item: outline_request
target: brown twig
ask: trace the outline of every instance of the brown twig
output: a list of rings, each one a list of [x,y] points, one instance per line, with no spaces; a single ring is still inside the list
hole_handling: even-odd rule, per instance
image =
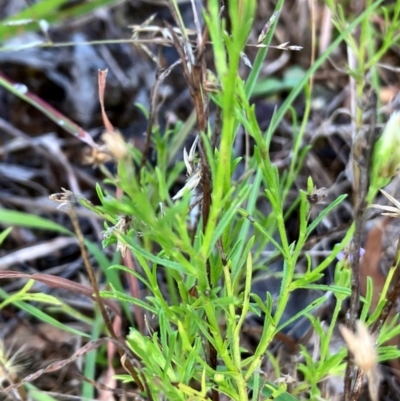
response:
[[[369,188],[369,180],[370,162],[372,154],[375,138],[377,103],[377,97],[371,88],[367,94],[369,104],[368,107],[371,111],[371,115],[370,124],[367,130],[361,130],[356,136],[353,142],[352,151],[353,169],[354,173],[355,203],[355,210],[354,214],[355,228],[353,239],[350,245],[350,261],[352,272],[351,287],[350,306],[346,323],[348,328],[353,331],[355,330],[355,323],[359,307],[359,302],[360,286],[359,281],[360,253],[362,238],[364,232],[365,218],[365,212],[368,206],[366,200]],[[345,401],[353,401],[357,400],[361,389],[358,385],[351,390],[351,383],[354,370],[354,365],[350,353],[348,357],[345,376],[345,392],[344,397]]]
[[[163,70],[158,70],[156,74],[156,81],[153,86],[151,90],[150,99],[149,116],[146,131],[146,140],[144,148],[142,155],[140,166],[137,173],[137,180],[140,185],[141,170],[146,163],[151,144],[151,139],[152,129],[156,126],[158,126],[157,119],[157,109],[159,89],[162,83],[168,76],[175,67],[181,63],[181,60],[178,60],[171,65],[167,68]]]
[[[61,369],[70,363],[83,356],[102,345],[109,343],[111,343],[115,345],[124,352],[125,355],[130,355],[131,353],[130,349],[125,345],[118,340],[111,338],[107,337],[103,337],[96,340],[91,341],[87,343],[76,351],[73,355],[66,359],[53,362],[46,366],[29,375],[22,378],[19,382],[2,389],[2,391],[7,392],[14,389],[18,388],[22,385],[30,382],[37,379],[44,374],[57,371]]]
[[[104,322],[108,330],[110,335],[113,339],[118,340],[113,328],[111,320],[106,310],[100,294],[99,289],[93,267],[90,262],[86,247],[84,242],[84,238],[80,227],[78,218],[74,207],[75,199],[73,194],[73,199],[68,203],[70,204],[69,213],[78,241],[81,253],[87,273],[95,295],[96,301],[98,305]],[[133,378],[141,391],[144,391],[144,387],[137,373],[130,362],[129,360],[125,367]],[[125,355],[125,351],[121,347],[117,345],[118,352],[121,358]]]
[[[139,387],[140,391],[144,391],[145,388],[143,384],[129,359],[125,355],[126,353],[124,347],[116,335],[110,318],[107,312],[103,301],[101,297],[93,267],[90,262],[88,253],[85,244],[84,237],[80,228],[78,216],[74,205],[78,202],[78,197],[72,192],[68,190],[64,190],[64,193],[54,194],[50,196],[51,200],[61,203],[60,206],[65,205],[71,220],[74,230],[76,234],[82,257],[95,297],[95,301],[98,305],[104,322],[111,338],[117,343],[117,349],[121,358],[125,357],[128,361],[124,366]],[[147,395],[151,398],[151,393]]]

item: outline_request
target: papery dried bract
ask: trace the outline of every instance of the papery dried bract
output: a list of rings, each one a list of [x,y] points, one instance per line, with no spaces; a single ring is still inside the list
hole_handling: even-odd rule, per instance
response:
[[[306,194],[307,200],[311,205],[324,204],[325,204],[324,199],[326,198],[327,194],[327,190],[325,187],[317,188],[315,185],[313,189],[310,194]]]
[[[356,326],[357,332],[353,333],[350,329],[340,324],[339,329],[351,353],[353,354],[355,363],[365,372],[370,370],[377,366],[377,354],[374,337],[369,332],[367,327],[361,321],[357,321]]]
[[[369,333],[368,329],[363,322],[357,320],[356,325],[357,332],[355,333],[343,325],[339,325],[339,329],[346,343],[349,350],[353,356],[355,364],[365,373],[368,379],[368,383],[370,396],[373,401],[377,401],[379,392],[380,374],[378,368],[378,357],[375,338]]]
[[[108,239],[111,235],[115,234],[115,231],[120,232],[125,235],[126,235],[131,227],[132,223],[132,216],[123,215],[118,217],[118,221],[117,222],[114,226],[110,227],[105,231],[103,233],[103,237],[104,239]],[[127,247],[125,243],[121,241],[120,237],[117,234],[117,251],[121,251],[121,255],[124,257],[126,253]]]
[[[194,162],[195,154],[197,148],[197,144],[200,138],[197,136],[191,147],[189,154],[184,147],[183,156],[185,165],[187,170],[187,174],[188,178],[183,188],[181,188],[178,192],[171,200],[175,200],[181,198],[186,191],[192,191],[198,186],[201,181],[201,169],[200,165],[195,166]]]
[[[92,148],[91,153],[85,156],[83,160],[84,165],[85,164],[90,164],[94,166],[92,167],[96,167],[108,162],[112,160],[110,153],[106,150],[106,146],[104,145],[97,149]]]
[[[396,218],[400,218],[400,202],[398,201],[393,197],[385,191],[381,189],[381,193],[390,201],[396,206],[386,206],[377,204],[373,204],[369,207],[373,207],[378,208],[384,211],[382,214],[388,216]]]
[[[116,161],[121,160],[125,158],[129,153],[127,144],[122,136],[119,132],[116,131],[112,132],[105,132],[101,138],[104,142],[107,149]]]
[[[60,204],[56,209],[60,209],[64,207],[68,209],[70,208],[71,204],[74,204],[78,202],[78,196],[76,195],[71,191],[64,188],[61,188],[63,192],[61,193],[56,193],[49,195],[49,199]]]
[[[251,62],[247,56],[244,52],[240,52],[242,53],[240,55],[242,60],[245,64],[247,66],[252,69],[252,67],[253,67]]]

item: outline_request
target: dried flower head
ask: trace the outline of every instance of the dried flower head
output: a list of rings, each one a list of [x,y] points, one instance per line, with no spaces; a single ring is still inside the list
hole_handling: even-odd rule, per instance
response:
[[[253,68],[252,64],[250,60],[244,52],[242,52],[241,51],[240,56],[245,65],[251,69]]]
[[[57,193],[49,195],[49,199],[60,204],[57,208],[58,209],[65,207],[66,209],[70,209],[72,203],[73,204],[74,204],[78,202],[78,196],[76,195],[71,191],[64,188],[61,188],[63,192],[61,193]]]
[[[307,200],[311,205],[324,204],[327,202],[322,201],[326,198],[327,194],[327,189],[324,187],[319,188],[318,190],[316,186],[315,185],[312,191],[312,192],[306,195],[307,199]]]
[[[355,333],[343,325],[339,325],[339,329],[346,343],[349,350],[354,357],[354,362],[366,375],[368,379],[368,384],[370,396],[373,401],[378,401],[378,397],[380,378],[380,374],[378,368],[378,356],[374,337],[369,333],[368,329],[363,322],[357,320],[356,325],[357,332]]]
[[[95,167],[96,167],[112,160],[112,158],[105,145],[102,146],[101,146],[97,149],[95,148],[91,148],[91,153],[86,155],[83,160],[84,165],[85,164],[92,164],[94,168]]]
[[[340,325],[339,329],[351,353],[353,354],[355,363],[365,372],[369,371],[375,368],[377,365],[378,356],[375,344],[375,338],[369,333],[368,329],[362,321],[356,321],[356,333],[354,333],[344,325]]]
[[[284,374],[280,377],[278,378],[273,382],[276,384],[291,384],[296,383],[296,379],[294,378],[289,374]]]
[[[221,91],[221,86],[216,76],[212,71],[207,69],[206,76],[206,78],[203,83],[203,87],[205,91],[211,93],[215,93]]]
[[[391,206],[386,206],[375,204],[373,204],[369,207],[373,207],[378,208],[385,211],[382,215],[390,216],[396,218],[400,218],[400,202],[398,201],[393,197],[385,191],[381,189],[380,192],[390,201],[395,205],[395,207]]]
[[[104,142],[107,149],[114,159],[118,161],[124,159],[129,153],[128,146],[124,139],[120,133],[116,131],[112,132],[105,132],[101,138]]]
[[[113,226],[109,228],[105,231],[103,233],[103,237],[104,239],[108,239],[111,235],[116,234],[116,231],[120,232],[124,235],[128,233],[129,229],[131,228],[132,218],[131,216],[123,215],[124,216],[119,216],[116,225]],[[122,242],[119,236],[117,236],[117,251],[121,251],[121,255],[124,257],[125,256],[127,247],[125,243]]]

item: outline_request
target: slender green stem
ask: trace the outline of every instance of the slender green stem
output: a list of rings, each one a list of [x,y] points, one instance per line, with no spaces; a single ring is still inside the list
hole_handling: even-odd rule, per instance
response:
[[[340,296],[336,298],[336,304],[334,309],[329,327],[324,339],[324,341],[322,341],[321,348],[321,352],[320,357],[318,362],[319,364],[323,364],[328,354],[329,348],[331,344],[331,343],[333,332],[337,324],[337,320],[342,307],[343,298],[344,297]]]

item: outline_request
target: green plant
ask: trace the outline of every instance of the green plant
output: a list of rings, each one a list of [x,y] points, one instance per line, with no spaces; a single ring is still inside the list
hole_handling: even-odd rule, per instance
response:
[[[310,177],[289,211],[286,202],[288,193],[297,178],[309,148],[302,143],[311,107],[311,77],[343,40],[356,51],[357,46],[351,32],[361,24],[362,38],[372,38],[370,18],[382,2],[371,2],[362,14],[349,23],[339,9],[336,23],[341,33],[292,88],[291,92],[273,117],[267,132],[261,132],[250,100],[277,21],[274,15],[248,78],[244,81],[238,74],[239,61],[246,46],[257,2],[229,1],[230,33],[226,32],[226,21],[220,18],[219,1],[211,0],[204,15],[211,39],[216,71],[215,85],[209,94],[205,88],[202,53],[193,53],[182,28],[180,37],[170,32],[176,47],[180,50],[186,78],[196,107],[198,137],[190,152],[184,152],[184,161],[171,167],[170,162],[182,143],[180,133],[189,131],[180,125],[162,134],[156,126],[150,127],[149,137],[158,155],[157,166],[152,166],[138,150],[125,143],[104,118],[107,135],[124,150],[118,153],[109,149],[117,164],[117,171],[114,175],[103,166],[107,184],[113,185],[122,196],[116,196],[97,185],[100,205],[95,206],[81,197],[65,199],[67,207],[77,201],[104,218],[104,248],[117,243],[119,250],[132,252],[137,264],[135,271],[116,261],[110,261],[88,240],[86,246],[104,270],[111,290],[101,292],[102,297],[117,299],[129,316],[129,305],[136,305],[157,318],[157,329],[145,335],[136,327],[132,327],[126,342],[138,362],[134,367],[138,377],[119,375],[119,379],[143,385],[142,396],[148,399],[196,400],[217,400],[221,393],[236,401],[279,399],[285,401],[307,394],[313,399],[321,398],[320,384],[330,375],[344,375],[346,353],[344,348],[334,356],[329,349],[344,300],[352,293],[351,270],[347,262],[337,263],[334,286],[321,285],[320,280],[337,255],[349,244],[357,228],[353,223],[342,240],[322,262],[316,265],[306,255],[307,269],[300,275],[297,267],[306,243],[319,223],[347,197],[342,195],[326,206],[314,220],[310,219],[311,197],[319,193]],[[261,363],[276,335],[301,316],[307,316],[320,340],[319,358],[315,361],[306,346],[301,349],[303,359],[298,368],[304,378],[290,394],[286,383],[273,384],[260,374]],[[306,96],[306,109],[302,122],[295,121],[291,161],[286,173],[280,172],[270,157],[271,138],[283,117],[291,109],[294,99],[302,91]],[[336,303],[332,318],[327,328],[311,313],[327,299],[323,295],[284,323],[282,319],[291,293],[297,289],[332,291]],[[259,254],[268,246],[274,247],[274,255],[282,259],[280,295],[274,300],[269,292],[264,299],[251,292],[254,270],[267,262]],[[245,357],[239,337],[249,311],[265,318],[262,333],[254,354]],[[240,180],[233,180],[233,172],[243,160],[235,157],[233,150],[240,124],[255,143],[253,155],[244,160],[250,168]],[[372,283],[368,281],[368,291],[363,303],[361,319],[371,325],[377,322],[384,307],[391,277],[390,275],[376,311],[371,311]],[[382,344],[399,333],[395,318],[380,331],[378,341],[381,361],[398,356],[398,350]],[[62,227],[33,216],[21,222],[21,215],[0,211],[3,222],[28,225],[55,230],[73,235]],[[146,298],[136,298],[126,294],[119,278],[119,270],[132,275],[145,286]],[[377,55],[368,60],[360,49],[356,54],[360,64],[355,74],[360,92],[362,77],[380,60]],[[296,241],[290,242],[285,224],[292,210],[298,210],[299,232]],[[47,107],[30,96],[19,93],[7,80],[0,78],[1,85],[44,111]],[[212,126],[207,115],[208,102],[213,102],[221,112],[221,126]],[[177,178],[185,167],[190,178],[174,198],[172,192]],[[259,198],[266,200],[272,211],[267,216],[255,208]],[[378,54],[395,42],[396,32],[391,29]],[[22,291],[7,300],[21,306],[27,295]],[[178,26],[183,23],[175,3],[170,5]],[[200,204],[203,211],[192,219],[194,204]],[[160,275],[166,279],[166,290],[160,284]],[[393,8],[394,22],[397,23],[398,8]],[[59,118],[56,114],[46,109],[50,118]],[[278,1],[276,11],[280,11],[284,1]],[[94,338],[100,335],[100,329],[96,327]],[[76,127],[69,125],[70,132],[76,132]],[[28,300],[43,300],[32,295]]]

